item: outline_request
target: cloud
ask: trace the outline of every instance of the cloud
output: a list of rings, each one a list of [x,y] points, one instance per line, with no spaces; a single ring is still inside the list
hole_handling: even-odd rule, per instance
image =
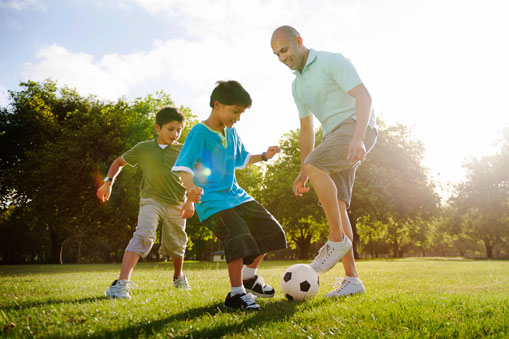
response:
[[[453,153],[456,166],[450,173],[457,173],[458,160],[470,150],[481,152],[488,150],[492,128],[489,122],[507,123],[509,115],[502,99],[507,87],[503,82],[509,75],[505,60],[509,58],[509,46],[500,42],[509,28],[502,10],[478,6],[473,1],[431,1],[425,2],[400,0],[380,1],[368,0],[364,2],[325,0],[316,1],[290,0],[271,1],[259,0],[246,1],[208,0],[183,1],[171,0],[121,0],[123,11],[142,11],[167,19],[172,27],[179,26],[179,38],[154,42],[152,48],[134,53],[95,56],[55,44],[39,49],[37,62],[25,65],[23,74],[27,79],[40,80],[49,77],[76,88],[83,94],[96,94],[105,99],[115,99],[123,95],[132,98],[161,90],[171,94],[175,102],[189,107],[203,120],[209,112],[208,98],[216,80],[238,79],[253,96],[253,107],[242,116],[243,121],[237,127],[250,151],[262,151],[270,144],[274,144],[283,133],[298,127],[298,120],[290,89],[293,74],[279,63],[269,47],[272,30],[283,24],[293,25],[303,35],[306,46],[321,50],[342,52],[353,61],[372,95],[377,113],[390,123],[400,121],[408,125],[416,125],[415,133],[426,143],[428,164],[443,167]],[[470,25],[483,17],[483,25]],[[488,122],[479,131],[480,122],[483,118]],[[453,142],[446,140],[454,132]]]
[[[45,10],[45,7],[41,4],[40,0],[0,0],[0,8],[9,9],[18,11],[22,11],[28,9]]]

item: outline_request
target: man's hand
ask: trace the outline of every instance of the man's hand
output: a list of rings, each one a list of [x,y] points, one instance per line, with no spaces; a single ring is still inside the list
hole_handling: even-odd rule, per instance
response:
[[[295,196],[302,196],[304,192],[305,193],[308,192],[310,188],[305,186],[308,179],[308,176],[304,173],[306,172],[301,171],[297,177],[294,182],[293,188],[293,192]]]
[[[349,160],[351,164],[352,164],[358,161],[363,161],[365,157],[366,153],[366,149],[363,141],[362,140],[358,140],[354,138],[350,143],[347,155],[347,160]]]
[[[200,187],[193,185],[187,191],[187,200],[196,203],[200,203],[201,201],[201,196],[203,193],[203,189]]]
[[[265,153],[265,158],[266,156],[267,160],[272,158],[276,154],[281,152],[280,147],[278,146],[270,146]]]
[[[182,218],[186,219],[191,217],[194,215],[195,209],[193,201],[187,200],[184,204],[181,209],[181,214]]]
[[[102,186],[99,187],[96,193],[97,196],[101,203],[102,202],[103,203],[109,199],[111,192],[111,182],[104,182]]]

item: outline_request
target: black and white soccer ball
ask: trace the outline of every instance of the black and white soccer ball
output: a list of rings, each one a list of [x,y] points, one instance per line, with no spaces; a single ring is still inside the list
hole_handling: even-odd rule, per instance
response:
[[[286,298],[290,300],[302,300],[314,297],[318,293],[319,285],[319,278],[317,274],[311,266],[304,264],[297,264],[288,268],[284,273],[281,280],[281,289]]]

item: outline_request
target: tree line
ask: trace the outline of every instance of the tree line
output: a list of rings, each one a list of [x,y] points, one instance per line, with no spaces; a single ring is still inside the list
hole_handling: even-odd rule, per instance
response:
[[[101,100],[94,96],[82,97],[74,90],[48,80],[40,82],[27,81],[19,83],[19,89],[10,91],[10,104],[0,109],[0,264],[105,262],[120,261],[125,247],[136,227],[141,173],[138,168],[127,168],[117,179],[110,200],[104,205],[94,195],[112,161],[139,141],[154,138],[154,114],[161,106],[174,105],[169,94],[161,92],[131,101],[121,98],[113,102]],[[466,161],[467,178],[456,186],[449,200],[441,201],[429,172],[423,165],[424,145],[413,137],[409,128],[401,124],[387,125],[380,121],[378,143],[358,169],[350,215],[354,232],[355,256],[360,258],[428,256],[509,257],[509,130],[502,136],[497,153]],[[238,182],[279,220],[286,232],[290,248],[273,254],[268,257],[310,259],[325,240],[327,224],[313,190],[301,197],[293,197],[292,186],[300,165],[298,130],[291,130],[282,136],[280,142],[282,153],[272,162],[250,166],[237,173]],[[189,238],[186,259],[207,260],[212,252],[221,249],[211,231],[194,217],[188,220],[187,230]],[[180,141],[198,121],[188,108],[180,107],[189,119]],[[316,132],[316,143],[322,139],[322,132],[320,128]]]

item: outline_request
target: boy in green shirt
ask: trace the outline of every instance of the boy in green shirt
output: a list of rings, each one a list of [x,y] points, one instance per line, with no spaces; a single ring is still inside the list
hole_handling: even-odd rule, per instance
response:
[[[156,139],[140,142],[112,163],[104,180],[104,184],[97,190],[97,196],[102,203],[109,199],[114,180],[126,164],[133,166],[140,165],[143,173],[140,189],[140,208],[136,230],[125,251],[123,259],[119,278],[113,282],[106,292],[106,296],[111,298],[130,299],[129,290],[131,283],[130,276],[140,257],[144,258],[148,255],[156,238],[156,232],[159,220],[163,220],[160,254],[170,256],[173,262],[174,270],[173,283],[176,288],[190,289],[186,276],[182,274],[183,261],[187,239],[185,231],[186,219],[194,215],[194,203],[184,198],[186,190],[177,173],[172,172],[171,169],[181,150],[183,145],[177,142],[185,125],[185,115],[177,109],[170,107],[164,107],[156,115],[155,130],[158,135]]]

